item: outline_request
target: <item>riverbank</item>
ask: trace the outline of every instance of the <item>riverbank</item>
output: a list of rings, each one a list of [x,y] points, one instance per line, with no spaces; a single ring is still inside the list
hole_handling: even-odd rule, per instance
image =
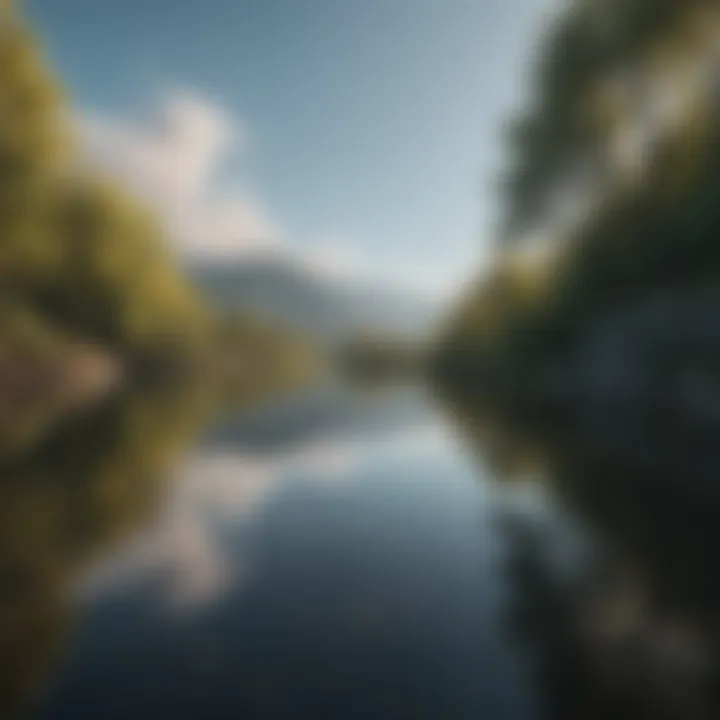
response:
[[[199,388],[209,407],[220,413],[249,409],[280,395],[310,386],[329,369],[323,349],[305,337],[262,323],[233,334],[211,333],[204,349],[190,354],[124,356],[99,345],[67,338],[22,312],[3,312],[0,307],[0,452],[23,452],[50,433],[65,420],[87,411],[112,396],[143,387],[143,392],[183,392],[186,387]]]
[[[0,450],[10,450],[24,447],[63,419],[97,402],[121,385],[124,373],[122,364],[116,357],[96,346],[60,339],[49,332],[25,326],[21,332],[18,325],[4,323],[0,330]]]

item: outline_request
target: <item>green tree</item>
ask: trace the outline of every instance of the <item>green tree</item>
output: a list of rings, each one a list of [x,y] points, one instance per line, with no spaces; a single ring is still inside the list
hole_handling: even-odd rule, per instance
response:
[[[167,248],[162,231],[143,206],[108,180],[96,177],[83,168],[73,142],[68,113],[57,84],[43,62],[36,44],[14,9],[7,5],[0,7],[0,292],[12,297],[52,323],[70,333],[122,351],[185,350],[199,341],[207,322],[202,305]]]
[[[507,224],[498,238],[498,261],[461,302],[446,332],[435,364],[447,382],[476,387],[482,393],[529,385],[547,366],[567,360],[604,318],[652,297],[673,300],[717,286],[720,279],[720,216],[716,201],[720,180],[720,134],[717,130],[717,46],[720,13],[715,5],[689,0],[632,0],[625,2],[574,2],[561,14],[547,38],[539,61],[533,108],[514,127],[514,158],[506,200]],[[564,203],[577,211],[569,220],[559,221],[558,206]]]

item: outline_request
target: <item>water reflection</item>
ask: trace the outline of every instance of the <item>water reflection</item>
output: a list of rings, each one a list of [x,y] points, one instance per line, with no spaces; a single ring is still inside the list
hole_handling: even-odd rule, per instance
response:
[[[167,388],[150,392],[143,388],[111,401],[87,417],[77,418],[30,450],[0,460],[0,588],[0,664],[0,717],[10,717],[22,707],[42,682],[55,657],[61,654],[65,638],[69,635],[72,611],[66,596],[81,573],[136,526],[148,520],[161,501],[166,472],[177,451],[192,439],[203,413],[203,397],[192,387],[181,392]]]
[[[569,578],[550,569],[543,539],[548,529],[512,516],[504,525],[508,546],[507,576],[516,593],[508,608],[509,625],[531,659],[542,715],[552,718],[712,718],[720,716],[717,609],[720,598],[720,577],[713,564],[720,545],[718,468],[716,442],[719,427],[712,373],[690,338],[707,331],[700,316],[663,315],[645,306],[600,330],[587,350],[594,363],[578,355],[533,398],[534,412],[485,412],[481,423],[476,408],[464,406],[459,414],[468,435],[494,463],[497,478],[522,480],[541,488],[564,518],[576,520],[594,551]],[[626,373],[597,360],[611,345],[623,354],[617,359]],[[675,333],[664,332],[675,322]]]
[[[426,402],[414,392],[363,398],[327,389],[204,427],[212,404],[199,390],[174,388],[156,395],[142,390],[64,428],[9,466],[4,481],[2,565],[4,574],[2,716],[41,718],[266,718],[531,717],[530,695],[521,661],[505,638],[500,622],[504,591],[498,581],[500,556],[492,514],[492,492]]]
[[[68,718],[470,718],[716,718],[719,582],[713,561],[720,537],[715,515],[719,499],[707,463],[689,463],[683,476],[661,451],[650,464],[645,454],[621,452],[628,439],[590,431],[580,422],[549,422],[536,427],[480,418],[477,408],[456,408],[451,424],[415,390],[368,398],[325,387],[250,413],[214,418],[214,402],[198,387],[133,391],[56,430],[33,448],[2,460],[0,543],[0,664],[0,716],[49,720]],[[688,443],[678,431],[674,453],[683,453]],[[453,423],[465,431],[462,444]]]

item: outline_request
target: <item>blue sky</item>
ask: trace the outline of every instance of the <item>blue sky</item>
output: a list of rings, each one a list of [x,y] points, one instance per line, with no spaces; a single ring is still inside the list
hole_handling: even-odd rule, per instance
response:
[[[278,242],[300,254],[334,253],[372,273],[435,286],[450,284],[480,262],[497,207],[490,183],[502,162],[499,127],[527,90],[525,73],[548,0],[205,0],[126,0],[114,3],[91,0],[25,0],[27,9],[71,93],[75,105],[113,128],[112,138],[131,128],[140,133],[140,120],[176,91],[209,106],[243,137],[242,147],[219,144],[214,162],[213,192],[240,186],[246,203],[258,203]]]

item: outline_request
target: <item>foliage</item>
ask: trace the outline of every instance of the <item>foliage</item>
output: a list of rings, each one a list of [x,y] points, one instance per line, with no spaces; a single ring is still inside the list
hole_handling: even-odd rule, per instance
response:
[[[682,42],[692,43],[692,36],[683,38],[684,27],[678,30],[684,20],[703,8],[703,0],[610,0],[585,2],[574,0],[556,20],[546,38],[533,77],[533,99],[527,111],[511,123],[507,132],[511,150],[511,165],[503,180],[506,220],[502,235],[507,242],[514,242],[527,231],[546,220],[557,193],[585,180],[587,174],[602,175],[605,169],[605,145],[612,123],[613,105],[637,105],[645,91],[643,78],[635,72],[650,54],[665,43],[669,34]],[[607,90],[616,90],[619,85],[620,97],[608,96]]]
[[[358,381],[382,382],[403,379],[416,378],[424,373],[425,351],[416,340],[412,341],[396,334],[367,333],[367,332],[347,340],[337,351],[339,368],[342,372],[353,380]]]
[[[133,353],[161,347],[168,350],[185,349],[199,342],[207,322],[200,302],[171,257],[159,227],[140,204],[111,183],[88,173],[74,144],[67,111],[56,83],[43,64],[32,37],[14,11],[7,8],[0,9],[0,287],[3,295],[73,336],[85,338],[119,351]]]
[[[319,375],[324,363],[321,351],[316,342],[311,340],[302,333],[294,332],[253,312],[231,311],[217,318],[210,354],[205,357],[204,372],[221,391],[224,403],[235,409],[263,400],[280,393],[295,390],[310,383]]]
[[[565,128],[554,143],[540,142],[554,166],[538,164],[532,150],[520,156],[520,169],[537,178],[538,192],[555,184],[564,157],[582,158],[592,153],[605,170],[592,188],[592,202],[580,220],[559,230],[549,217],[553,211],[549,200],[535,196],[545,215],[545,224],[534,243],[507,243],[507,235],[500,238],[497,260],[491,271],[472,288],[449,323],[435,362],[438,377],[457,392],[473,391],[487,399],[527,397],[549,371],[557,374],[584,348],[606,320],[650,301],[680,303],[682,298],[710,293],[720,283],[720,218],[716,201],[720,178],[720,136],[716,128],[716,62],[713,54],[719,27],[717,11],[701,14],[696,3],[609,3],[601,25],[593,2],[571,7],[561,18],[546,47],[543,67],[549,68],[539,86],[538,112],[532,123],[555,123],[569,109],[583,109],[583,118],[599,119],[587,113],[621,69],[622,77],[642,80],[652,92],[634,106],[620,104],[597,135],[579,139]],[[608,20],[616,32],[623,27],[623,44],[591,68],[570,61],[564,70],[560,57],[574,59],[567,34],[606,30]],[[622,162],[609,139],[629,129],[639,129],[637,144],[632,149],[632,163]],[[647,106],[663,101],[674,110],[643,126]],[[508,214],[524,224],[524,201],[508,198]],[[561,82],[571,89],[560,104],[556,86],[564,72],[573,77]],[[566,187],[571,202],[580,200]]]

